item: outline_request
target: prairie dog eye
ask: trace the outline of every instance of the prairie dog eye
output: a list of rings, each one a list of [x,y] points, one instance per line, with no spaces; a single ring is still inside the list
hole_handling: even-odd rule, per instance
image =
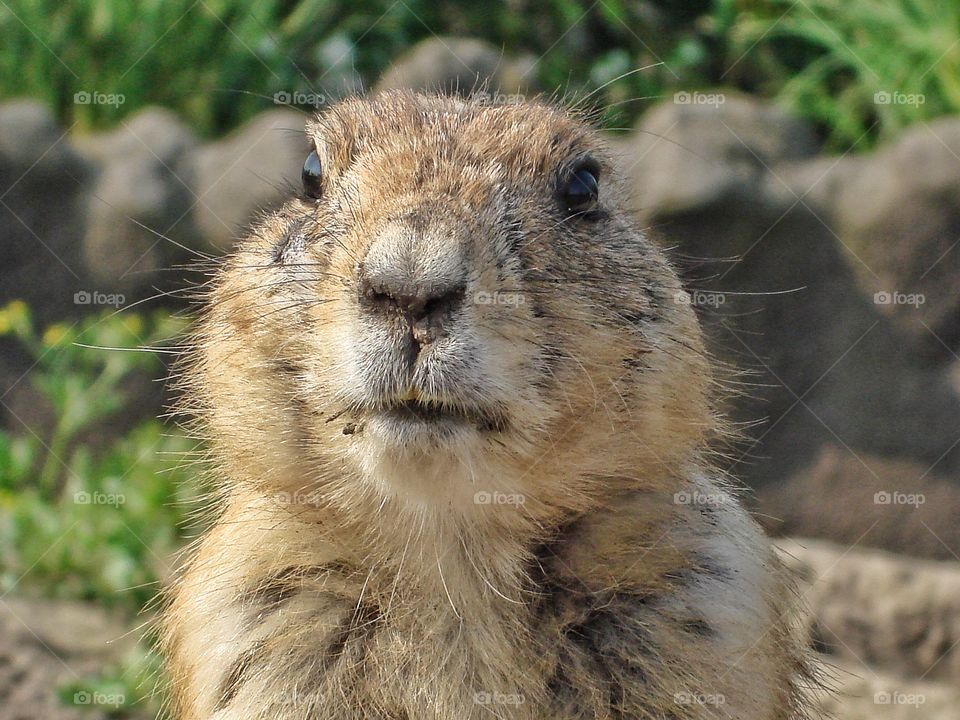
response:
[[[599,190],[598,186],[597,171],[589,166],[580,165],[574,168],[561,186],[561,200],[566,210],[572,214],[585,214],[597,208]]]
[[[318,199],[322,196],[323,182],[322,167],[316,151],[312,151],[307,157],[304,163],[301,174],[304,191],[307,197],[314,199]]]

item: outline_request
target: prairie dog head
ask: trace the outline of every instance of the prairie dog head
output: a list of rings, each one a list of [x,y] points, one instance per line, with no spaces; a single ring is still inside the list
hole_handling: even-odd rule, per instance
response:
[[[708,378],[697,325],[674,271],[625,211],[617,179],[599,136],[576,119],[544,103],[493,105],[458,99],[389,92],[368,100],[346,99],[306,125],[313,150],[304,163],[302,192],[261,222],[226,261],[211,289],[209,306],[197,337],[196,363],[188,377],[217,454],[233,481],[353,503],[361,496],[470,511],[480,493],[524,497],[530,507],[575,506],[612,476],[663,475],[694,451],[711,422],[706,390]]]

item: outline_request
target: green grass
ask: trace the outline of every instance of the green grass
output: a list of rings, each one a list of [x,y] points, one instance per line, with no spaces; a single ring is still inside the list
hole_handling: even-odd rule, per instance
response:
[[[758,90],[777,97],[798,114],[818,124],[825,131],[830,149],[844,152],[856,142],[858,151],[890,138],[911,123],[960,111],[960,4],[938,0],[807,0],[772,0],[768,2],[737,2],[743,7],[731,31],[730,58],[744,57],[742,75],[751,75]]]
[[[82,129],[115,126],[126,116],[149,103],[173,108],[196,130],[212,136],[229,129],[271,104],[274,92],[312,91],[333,96],[343,89],[343,73],[354,68],[368,85],[374,83],[388,64],[417,41],[437,35],[466,35],[484,38],[512,54],[527,53],[537,60],[533,73],[545,89],[579,92],[596,88],[635,68],[653,66],[646,71],[614,81],[596,96],[599,105],[617,104],[608,121],[623,124],[636,117],[648,103],[634,99],[664,95],[676,88],[703,81],[711,53],[695,20],[711,7],[708,0],[677,5],[606,0],[596,5],[586,0],[555,0],[506,4],[424,0],[146,0],[131,3],[113,0],[9,0],[0,7],[0,97],[33,96],[48,102],[63,123]],[[122,104],[76,104],[74,95],[85,92],[124,98]]]
[[[686,3],[568,0],[494,4],[452,0],[147,0],[134,3],[113,0],[10,0],[0,6],[0,97],[31,96],[47,101],[63,124],[81,130],[115,126],[131,113],[151,103],[171,108],[200,133],[215,137],[274,104],[275,92],[314,92],[331,99],[341,94],[354,70],[369,87],[392,61],[416,42],[439,34],[482,37],[512,56],[527,54],[533,63],[533,75],[541,88],[578,97],[596,91],[591,105],[606,109],[601,120],[609,127],[629,126],[654,102],[677,91],[725,86],[776,98],[817,125],[832,150],[845,150],[860,138],[860,151],[890,136],[909,123],[960,110],[960,5],[939,0],[703,0]],[[102,103],[77,103],[77,93],[101,93]],[[892,103],[875,103],[875,93],[889,93]]]
[[[305,83],[287,52],[295,52],[302,63],[306,59],[296,50],[318,40],[320,30],[296,19],[295,14],[326,3],[300,2],[292,13],[282,10],[292,4],[275,0],[141,0],[137,2],[112,2],[108,0],[20,0],[0,6],[0,34],[4,39],[0,60],[0,86],[6,96],[26,95],[46,100],[66,123],[77,123],[80,129],[114,125],[125,115],[151,103],[176,109],[190,125],[205,133],[230,127],[265,105],[260,98],[228,91],[270,92],[285,88],[301,88]],[[123,97],[122,104],[75,104],[75,94],[85,92]],[[314,74],[317,65],[311,60],[304,69]]]
[[[20,345],[36,363],[23,382],[33,384],[53,418],[51,426],[0,432],[0,548],[0,591],[86,601],[111,609],[139,625],[138,613],[154,599],[163,581],[171,576],[171,561],[189,524],[188,515],[196,506],[199,489],[191,467],[183,461],[195,444],[174,429],[148,418],[115,437],[102,437],[104,425],[138,402],[126,388],[135,375],[161,376],[166,371],[157,353],[136,351],[168,340],[180,332],[182,323],[161,313],[145,317],[131,314],[91,316],[72,326],[56,325],[41,332],[34,327],[27,306],[15,301],[0,311],[0,334]],[[82,690],[125,696],[124,703],[110,711],[116,716],[145,707],[143,681],[151,682],[158,663],[148,640],[118,667],[106,668],[100,677],[83,679],[63,691],[65,697]]]
[[[340,94],[354,69],[369,87],[395,58],[417,42],[440,34],[482,37],[512,56],[526,53],[533,62],[533,75],[543,89],[578,97],[596,91],[591,105],[606,109],[601,120],[609,127],[629,126],[654,102],[678,92],[721,85],[776,98],[817,125],[832,149],[845,149],[862,137],[857,149],[866,149],[912,122],[960,110],[960,5],[940,0],[703,0],[686,3],[568,0],[498,4],[448,0],[143,0],[135,3],[116,0],[10,0],[0,6],[0,97],[33,96],[48,102],[63,124],[82,130],[115,126],[131,113],[151,103],[171,108],[198,132],[214,137],[273,105],[275,92],[314,92],[332,99]],[[76,93],[100,93],[103,103],[76,103]],[[875,93],[889,93],[893,103],[875,103]]]
[[[157,683],[162,671],[162,662],[160,656],[149,642],[141,642],[119,663],[103,668],[97,676],[76,679],[57,688],[57,695],[63,704],[82,710],[86,709],[102,713],[110,718],[156,718],[162,706],[162,685]]]

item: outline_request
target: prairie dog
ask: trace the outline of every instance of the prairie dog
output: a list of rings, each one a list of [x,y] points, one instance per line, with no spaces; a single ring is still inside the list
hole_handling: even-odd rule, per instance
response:
[[[673,268],[631,218],[603,142],[585,123],[546,103],[490,104],[475,100],[392,92],[337,103],[306,126],[313,149],[304,163],[302,192],[260,222],[225,261],[213,282],[184,377],[189,399],[209,442],[219,482],[216,522],[197,545],[165,612],[164,635],[175,717],[185,720],[360,720],[788,719],[804,717],[805,653],[789,631],[789,584],[761,532],[711,463],[709,444],[721,422],[713,408],[713,379],[696,318]]]

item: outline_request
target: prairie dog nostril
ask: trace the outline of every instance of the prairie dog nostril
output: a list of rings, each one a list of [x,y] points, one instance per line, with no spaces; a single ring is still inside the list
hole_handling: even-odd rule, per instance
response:
[[[362,302],[369,311],[383,314],[398,313],[406,317],[411,324],[417,324],[424,320],[437,320],[462,306],[466,293],[465,284],[435,286],[419,285],[395,284],[364,279],[361,286]]]
[[[464,285],[460,285],[441,293],[435,293],[426,299],[421,310],[422,316],[439,316],[458,309],[462,304],[466,294],[466,289]]]

